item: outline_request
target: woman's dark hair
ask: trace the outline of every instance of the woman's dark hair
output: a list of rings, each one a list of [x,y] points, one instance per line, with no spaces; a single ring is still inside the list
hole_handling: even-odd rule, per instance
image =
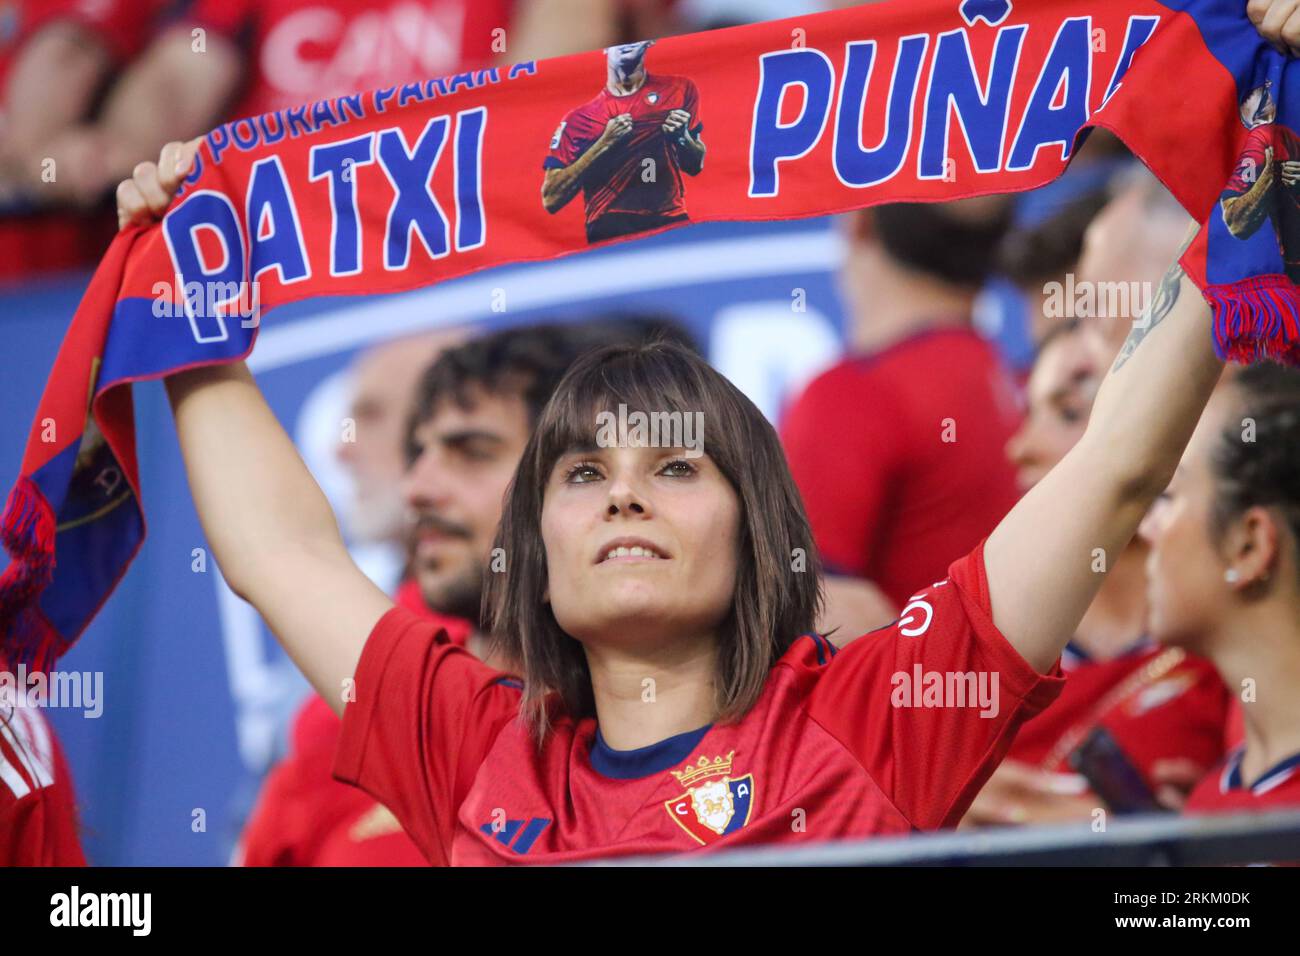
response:
[[[671,339],[694,349],[694,340],[676,320],[666,316],[629,312],[615,313],[582,322],[548,323],[508,328],[485,334],[442,352],[422,374],[405,430],[405,452],[408,465],[418,456],[417,430],[445,402],[452,402],[464,409],[471,407],[476,389],[493,395],[516,394],[524,402],[530,424],[535,422],[566,371],[581,353],[599,346]]]
[[[509,489],[495,543],[507,556],[507,571],[488,576],[484,607],[490,630],[506,655],[518,663],[525,686],[522,710],[540,743],[550,722],[550,706],[558,705],[573,718],[594,715],[594,701],[583,647],[560,628],[546,599],[547,565],[540,524],[546,486],[557,459],[575,448],[594,444],[598,414],[625,405],[630,413],[702,413],[707,437],[704,450],[738,495],[740,516],[736,586],[730,609],[718,631],[719,649],[715,686],[719,721],[739,718],[756,702],[773,664],[797,637],[813,630],[820,605],[820,564],[804,509],[776,433],[755,405],[697,354],[674,342],[608,346],[585,354],[570,368],[542,413]]]
[[[1240,421],[1234,421],[1224,430],[1210,457],[1216,488],[1211,514],[1212,537],[1220,538],[1232,520],[1253,506],[1269,508],[1280,514],[1300,550],[1300,371],[1265,361],[1242,370],[1231,382],[1240,397]]]

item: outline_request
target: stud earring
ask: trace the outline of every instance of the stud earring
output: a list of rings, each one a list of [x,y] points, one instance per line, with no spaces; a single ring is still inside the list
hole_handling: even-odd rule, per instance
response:
[[[1229,568],[1224,573],[1224,579],[1226,583],[1233,584],[1238,583],[1240,576],[1236,568]]]

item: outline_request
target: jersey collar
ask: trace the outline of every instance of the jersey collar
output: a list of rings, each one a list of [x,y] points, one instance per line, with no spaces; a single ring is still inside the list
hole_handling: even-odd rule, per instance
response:
[[[1094,662],[1094,658],[1079,644],[1072,638],[1067,644],[1062,654],[1062,668],[1067,670],[1085,664]],[[1154,640],[1148,635],[1144,635],[1113,655],[1112,659],[1116,660],[1145,652],[1155,644]]]
[[[1259,777],[1248,789],[1255,795],[1262,795],[1280,785],[1292,776],[1300,767],[1300,752],[1279,762]],[[1241,762],[1245,749],[1243,745],[1229,755],[1220,778],[1220,789],[1222,793],[1245,788],[1241,770]]]
[[[646,90],[651,80],[651,75],[647,72],[644,77],[642,83],[635,90],[625,93],[618,93],[611,90],[607,80],[603,90],[611,99],[620,100],[626,100],[636,96]]]
[[[595,771],[605,777],[615,779],[637,779],[664,771],[684,761],[712,726],[709,724],[695,730],[673,736],[644,747],[632,750],[615,750],[605,742],[598,728],[590,751],[590,762]]]

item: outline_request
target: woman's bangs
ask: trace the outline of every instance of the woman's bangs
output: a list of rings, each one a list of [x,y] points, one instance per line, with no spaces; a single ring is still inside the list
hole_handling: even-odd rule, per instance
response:
[[[597,355],[575,367],[555,395],[539,423],[541,475],[545,475],[560,457],[573,449],[598,447],[601,429],[620,422],[635,421],[638,414],[645,417],[669,415],[684,421],[687,416],[703,416],[691,420],[708,422],[710,410],[717,407],[717,398],[709,393],[703,378],[677,355],[659,350],[644,349],[633,351],[619,350],[608,356]]]

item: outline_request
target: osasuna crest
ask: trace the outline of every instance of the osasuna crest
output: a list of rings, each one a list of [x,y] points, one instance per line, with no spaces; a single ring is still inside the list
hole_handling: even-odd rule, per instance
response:
[[[753,801],[754,783],[752,773],[738,778],[731,777],[734,749],[725,757],[708,758],[702,755],[695,764],[687,764],[684,771],[671,771],[686,791],[679,796],[664,803],[671,818],[701,845],[709,844],[744,827],[748,822]]]
[[[646,95],[646,101],[652,105],[658,102],[659,96],[659,92],[652,92]]]

